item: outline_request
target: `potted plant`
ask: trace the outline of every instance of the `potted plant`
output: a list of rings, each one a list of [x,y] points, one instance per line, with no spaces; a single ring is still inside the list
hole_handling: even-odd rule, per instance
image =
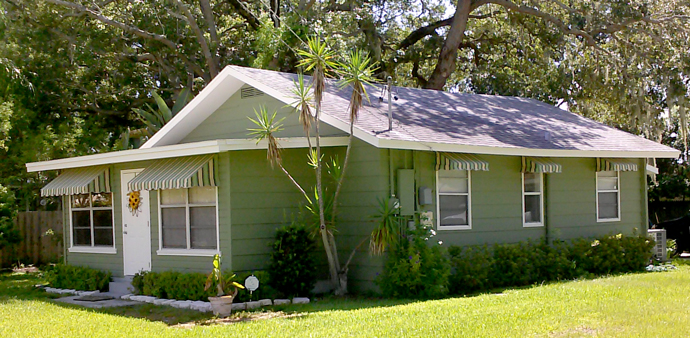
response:
[[[237,295],[239,288],[244,289],[244,286],[234,281],[235,274],[226,279],[223,276],[221,268],[221,258],[219,254],[215,254],[213,261],[213,270],[208,276],[205,286],[205,291],[211,288],[215,283],[217,291],[217,297],[208,297],[213,309],[214,314],[221,317],[226,317],[231,314],[233,298]],[[225,289],[227,288],[231,288],[231,290]]]

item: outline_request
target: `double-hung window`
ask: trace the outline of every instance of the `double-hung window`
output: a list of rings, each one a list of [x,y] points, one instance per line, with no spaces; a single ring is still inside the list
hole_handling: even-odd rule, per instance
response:
[[[217,233],[217,194],[216,187],[195,187],[186,189],[178,189],[160,190],[161,249],[196,250],[217,250],[218,246]]]
[[[438,230],[450,230],[471,229],[471,193],[470,174],[468,170],[437,170],[437,194]]]
[[[525,172],[523,175],[523,227],[543,226],[543,173]]]
[[[597,221],[601,222],[612,221],[616,221],[620,220],[620,212],[619,171],[600,171],[596,173],[596,184],[597,194],[596,198],[597,204]]]
[[[72,195],[70,198],[70,209],[72,241],[71,240],[72,247],[87,248],[105,247],[114,248],[114,235],[112,201],[112,193],[88,193],[86,194]]]

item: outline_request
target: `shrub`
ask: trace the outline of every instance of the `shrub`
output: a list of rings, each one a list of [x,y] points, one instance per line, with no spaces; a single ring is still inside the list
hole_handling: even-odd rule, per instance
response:
[[[654,244],[647,236],[626,236],[619,234],[599,237],[593,240],[581,238],[568,242],[559,241],[549,244],[544,240],[538,241],[525,241],[514,244],[496,244],[490,248],[486,245],[461,247],[454,246],[449,249],[450,260],[453,272],[450,277],[451,293],[462,294],[490,289],[496,287],[520,286],[543,282],[624,272],[643,271],[652,256],[651,250]]]
[[[19,232],[14,225],[14,218],[16,214],[15,198],[13,193],[5,187],[0,184],[0,250],[7,246],[20,242],[21,238]]]
[[[376,282],[385,297],[400,298],[417,298],[426,299],[444,297],[448,292],[450,266],[447,258],[439,245],[429,245],[431,239],[435,233],[430,227],[418,224],[415,229],[399,241],[391,245],[391,249],[387,256],[383,273],[377,278]]]
[[[81,290],[84,291],[107,291],[111,276],[111,272],[106,272],[86,267],[61,264],[57,264],[48,268],[46,272],[46,278],[50,286],[55,288]]]
[[[208,291],[204,291],[204,288],[207,276],[201,273],[184,273],[175,271],[155,272],[148,272],[142,271],[134,276],[132,283],[136,294],[151,296],[164,299],[191,300],[195,301],[200,300],[206,301],[209,296],[215,296],[213,288]]]
[[[316,275],[316,266],[314,256],[315,243],[310,237],[309,233],[303,225],[292,224],[277,230],[275,242],[271,245],[273,250],[270,257],[269,271],[268,276],[272,287],[284,296],[303,296],[309,294],[314,287]]]

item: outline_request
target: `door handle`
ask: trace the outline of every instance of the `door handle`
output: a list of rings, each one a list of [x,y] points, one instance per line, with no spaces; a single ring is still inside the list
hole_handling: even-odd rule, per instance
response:
[[[127,233],[127,231],[124,231],[125,236]]]

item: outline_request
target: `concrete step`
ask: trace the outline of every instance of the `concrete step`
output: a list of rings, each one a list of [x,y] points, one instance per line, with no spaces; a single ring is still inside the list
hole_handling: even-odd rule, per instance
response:
[[[134,290],[131,283],[131,278],[128,279],[126,275],[126,277],[113,278],[112,277],[113,281],[109,283],[109,289],[108,293],[112,296],[117,297],[127,294],[131,294]]]

